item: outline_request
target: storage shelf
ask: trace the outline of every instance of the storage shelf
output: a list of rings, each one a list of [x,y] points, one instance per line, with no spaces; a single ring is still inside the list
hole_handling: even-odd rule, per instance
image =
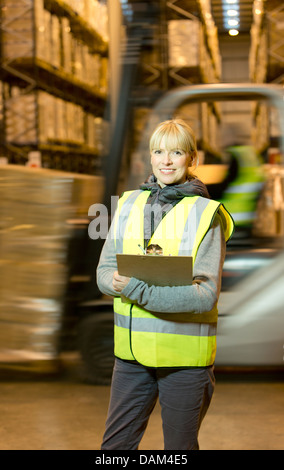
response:
[[[86,146],[80,146],[80,145],[70,141],[70,142],[66,141],[61,143],[51,142],[47,144],[40,144],[36,146],[39,151],[46,152],[58,153],[67,154],[71,153],[81,155],[91,155],[93,156],[98,155],[97,154],[96,150]]]
[[[69,19],[72,31],[80,38],[89,45],[93,52],[98,52],[106,55],[108,52],[108,43],[102,38],[98,32],[94,29],[82,18],[75,12],[64,2],[60,0],[44,0],[44,5],[47,10],[54,14],[58,16],[65,16]]]
[[[39,151],[41,154],[42,167],[47,168],[51,168],[64,171],[71,171],[93,175],[102,175],[102,157],[93,149],[83,146],[83,147],[70,145],[67,142],[66,145],[46,144],[37,144],[31,143],[31,145],[20,146],[8,144],[4,149],[5,153],[9,158],[10,164],[15,164],[26,165],[28,161],[28,156],[31,151]]]
[[[262,11],[259,15],[254,14],[254,21],[251,30],[251,46],[249,59],[250,65],[250,77],[253,82],[265,82],[284,83],[284,41],[283,32],[284,10],[283,2],[279,0],[270,3],[262,1]],[[257,6],[260,6],[260,0],[257,1]]]
[[[101,172],[105,134],[100,129],[108,98],[108,83],[107,78],[108,60],[107,19],[105,7],[99,8],[97,2],[89,5],[83,2],[71,5],[67,0],[30,0],[26,3],[19,0],[4,0],[4,9],[0,11],[1,50],[0,79],[4,82],[1,88],[3,123],[1,142],[3,152],[11,163],[25,164],[29,158],[29,153],[35,151],[41,153],[43,167],[86,173]],[[97,13],[92,16],[88,15],[88,11]]]
[[[9,63],[9,70],[14,69],[24,74],[31,79],[35,80],[37,87],[57,96],[81,105],[88,109],[92,109],[98,114],[100,114],[107,98],[107,94],[102,92],[94,87],[86,84],[77,79],[72,75],[65,72],[64,69],[58,69],[44,61],[36,58],[20,58]],[[10,84],[14,83],[19,85],[19,79],[17,76],[13,76],[12,72],[2,71],[3,76],[3,80],[9,80]],[[98,113],[98,106],[100,110],[100,113]]]

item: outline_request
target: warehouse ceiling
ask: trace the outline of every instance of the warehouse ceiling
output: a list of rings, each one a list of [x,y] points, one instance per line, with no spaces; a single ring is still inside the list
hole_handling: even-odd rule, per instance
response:
[[[239,22],[238,29],[240,33],[249,33],[250,31],[253,18],[253,0],[239,0],[235,3],[222,0],[211,0],[212,15],[214,19],[216,26],[218,29],[219,34],[225,33],[229,30],[225,26],[225,16],[224,7],[227,2],[227,8],[233,8],[237,6],[239,13]]]
[[[227,34],[230,27],[227,22],[229,20],[233,23],[237,21],[236,27],[240,33],[250,33],[251,26],[253,21],[253,10],[254,0],[211,0],[211,12],[219,34]],[[166,5],[178,14],[180,12],[185,11],[198,16],[198,2],[195,0],[164,0]],[[237,16],[228,16],[233,13],[229,10],[237,10]]]
[[[234,26],[238,29],[239,33],[250,33],[253,20],[253,10],[254,4],[257,0],[211,0],[209,4],[209,10],[211,4],[211,12],[215,24],[218,29],[218,34],[227,34],[230,27],[227,22],[237,22]],[[129,9],[129,5],[136,6],[135,10],[138,15],[146,16],[147,18],[154,17],[159,14],[160,11],[165,12],[168,7],[171,12],[171,18],[173,19],[175,14],[177,20],[183,16],[186,17],[188,12],[189,15],[199,16],[200,12],[201,0],[200,3],[196,0],[157,0],[154,2],[141,2],[141,0],[120,0],[124,14],[127,14],[127,9]],[[262,0],[258,0],[260,4],[263,3]],[[231,10],[237,10],[234,12]]]

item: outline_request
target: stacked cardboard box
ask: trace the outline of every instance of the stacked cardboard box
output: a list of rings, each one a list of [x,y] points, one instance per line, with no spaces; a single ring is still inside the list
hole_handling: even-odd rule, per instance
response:
[[[104,147],[107,133],[106,122],[101,118],[85,112],[82,107],[76,104],[57,97],[40,90],[22,94],[21,90],[15,86],[10,89],[10,98],[6,102],[5,125],[7,142],[15,144],[21,144],[25,145],[34,144],[43,144],[54,143],[72,144],[89,147],[97,152],[101,152]]]
[[[168,22],[169,53],[169,63],[170,67],[195,67],[199,65],[200,35],[201,24],[198,19],[194,20],[172,20]]]
[[[252,141],[256,149],[261,152],[269,146],[270,140],[271,131],[270,126],[270,117],[271,109],[265,104],[259,103],[261,104],[253,104],[252,109],[255,116],[255,124],[252,128]]]
[[[257,208],[257,215],[254,226],[254,232],[257,236],[272,237],[276,237],[278,236],[283,237],[284,233],[284,168],[279,165],[267,165],[266,170],[267,178],[264,189],[261,194]]]
[[[18,59],[30,59],[34,57],[43,61],[55,68],[71,75],[77,79],[96,88],[104,93],[107,91],[108,71],[108,59],[92,52],[89,47],[80,40],[72,32],[69,18],[66,16],[59,17],[45,9],[43,0],[27,0],[24,4],[19,0],[5,0],[5,8],[3,8],[2,28],[3,30],[3,59],[8,62]],[[99,22],[97,26],[101,24],[102,16],[98,16]]]
[[[210,73],[214,78],[213,82],[220,80],[222,71],[221,58],[219,46],[218,34],[218,30],[213,19],[211,4],[212,2],[209,0],[198,0],[202,22],[204,25],[204,37],[206,37],[206,46],[202,48],[207,50],[210,62],[209,63],[213,70],[210,71]],[[212,81],[209,77],[209,83]]]
[[[5,60],[11,60],[23,57],[31,57],[33,52],[34,39],[33,28],[33,17],[32,0],[26,2],[22,2],[11,0],[5,0],[5,8],[2,8],[2,27],[3,31],[2,36],[2,53]]]
[[[253,11],[253,23],[251,29],[251,43],[249,59],[250,78],[255,82],[270,82],[274,81],[280,83],[282,82],[283,71],[284,67],[284,41],[283,37],[284,23],[284,5],[282,0],[272,0],[268,1],[260,0],[254,0]]]
[[[0,170],[0,195],[1,199],[0,216],[0,239],[1,243],[0,262],[0,362],[13,361],[22,362],[31,360],[50,361],[56,359],[58,354],[58,336],[62,322],[62,307],[67,278],[67,254],[68,244],[72,231],[71,220],[87,215],[89,206],[102,200],[103,184],[101,178],[48,170],[9,165],[1,165]]]
[[[9,99],[6,99],[5,112],[5,124],[6,138],[7,142],[11,142],[19,144],[31,144],[37,142],[37,108],[36,93],[23,93],[19,87],[12,87],[9,91]],[[8,89],[7,83],[4,87]]]
[[[271,0],[268,2],[266,2],[266,13],[268,29],[268,80],[271,81],[283,75],[284,65],[284,5],[282,0]]]
[[[3,93],[3,86],[4,86],[2,81],[0,79],[0,134],[2,138],[2,135],[4,123],[4,110]],[[3,155],[0,155],[0,159],[2,156]]]
[[[218,44],[216,38],[216,29],[214,25],[210,28],[204,29],[201,22],[197,19],[175,20],[168,21],[169,67],[181,68],[185,67],[199,67],[198,74],[194,73],[189,73],[188,80],[189,83],[196,80],[200,80],[200,75],[205,83],[215,83],[219,78],[221,73],[220,66],[220,60]],[[208,48],[209,38],[211,38],[211,49]]]

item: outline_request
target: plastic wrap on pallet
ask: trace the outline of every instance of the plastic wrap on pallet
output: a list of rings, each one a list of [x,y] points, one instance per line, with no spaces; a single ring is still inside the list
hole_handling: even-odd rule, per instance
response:
[[[69,17],[63,16],[58,16],[45,9],[42,0],[37,1],[31,0],[24,3],[20,0],[6,1],[2,16],[2,53],[5,60],[24,59],[30,59],[35,58],[40,60],[52,67],[71,75],[76,79],[91,86],[95,87],[105,93],[107,89],[108,79],[108,62],[107,58],[99,56],[94,57],[93,52],[89,50],[90,46],[85,44],[74,35],[71,29]],[[95,8],[90,9],[97,12],[97,18],[93,26],[95,30],[105,39],[107,38],[107,11],[106,6],[94,1]],[[83,18],[87,23],[94,20],[84,14],[86,8],[80,8],[80,15],[79,20]],[[72,7],[74,15],[77,10],[74,3]],[[81,0],[78,4],[83,5],[85,1]]]
[[[261,104],[257,110],[257,114],[255,119],[256,123],[252,130],[252,140],[255,148],[261,151],[269,145],[270,135],[269,112],[269,111],[266,105]]]
[[[200,24],[198,20],[191,20],[172,20],[168,22],[169,57],[169,65],[172,67],[194,67],[199,65],[199,50],[200,46],[199,41],[199,36]]]
[[[249,58],[250,74],[250,78],[255,82],[262,82],[280,80],[283,74],[284,58],[284,41],[283,37],[284,21],[284,5],[282,0],[265,1],[263,0],[254,0],[253,7],[253,23],[251,29],[251,45]],[[263,23],[263,17],[265,17],[265,21]]]
[[[37,137],[36,132],[36,109],[37,111],[36,97],[36,93],[22,94],[20,88],[12,86],[10,94],[11,95],[10,99],[6,100],[5,109],[5,119],[6,135],[7,141],[19,144],[29,144],[35,142]]]
[[[284,6],[283,2],[277,1],[279,2],[267,2],[266,8],[267,12],[268,30],[268,39],[269,43],[268,52],[268,64],[270,76],[270,79],[275,78],[279,75],[283,75],[284,61]]]
[[[26,359],[48,360],[53,359],[57,356],[58,348],[58,338],[62,314],[62,307],[60,302],[52,299],[21,297],[14,296],[11,301],[6,301],[1,300],[0,311],[0,322],[1,326],[0,339],[1,348],[0,355],[0,361],[4,363],[7,359],[20,361]]]
[[[40,90],[32,92],[28,94],[21,94],[21,90],[16,87],[12,87],[12,98],[6,102],[6,133],[7,141],[14,144],[36,144],[61,143],[69,143],[79,145],[86,145],[94,149],[103,148],[106,139],[107,123],[102,119],[93,115],[89,118],[93,123],[94,128],[101,128],[94,138],[89,138],[85,128],[86,127],[85,110],[80,106],[74,103],[66,101]]]
[[[108,23],[107,4],[98,0],[65,0],[65,2],[75,13],[81,17],[93,28],[102,36],[104,40],[108,41]]]
[[[266,168],[267,178],[264,188],[260,196],[257,207],[257,216],[254,225],[254,233],[258,236],[265,236],[272,237],[284,235],[284,167],[276,165],[271,165]]]
[[[0,300],[0,361],[54,360],[58,357],[58,340],[63,316],[63,297],[65,292],[68,272],[67,257],[68,244],[72,231],[72,220],[82,216],[87,217],[89,207],[93,202],[102,202],[103,184],[101,178],[36,168],[32,168],[9,165],[1,165],[0,170]]]
[[[207,42],[209,51],[208,52],[212,59],[212,63],[210,65],[211,68],[209,82],[220,80],[221,75],[222,71],[220,50],[219,49],[218,30],[215,24],[212,13],[211,4],[211,0],[198,0],[199,5],[204,24],[204,33],[206,37]]]

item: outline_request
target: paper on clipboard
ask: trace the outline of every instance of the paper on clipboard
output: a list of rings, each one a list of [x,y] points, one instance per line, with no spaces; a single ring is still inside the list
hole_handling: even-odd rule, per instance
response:
[[[149,285],[166,286],[180,286],[192,284],[192,256],[175,256],[153,255],[148,255],[116,254],[117,259],[118,273],[121,275],[129,277],[134,277],[143,281]]]

